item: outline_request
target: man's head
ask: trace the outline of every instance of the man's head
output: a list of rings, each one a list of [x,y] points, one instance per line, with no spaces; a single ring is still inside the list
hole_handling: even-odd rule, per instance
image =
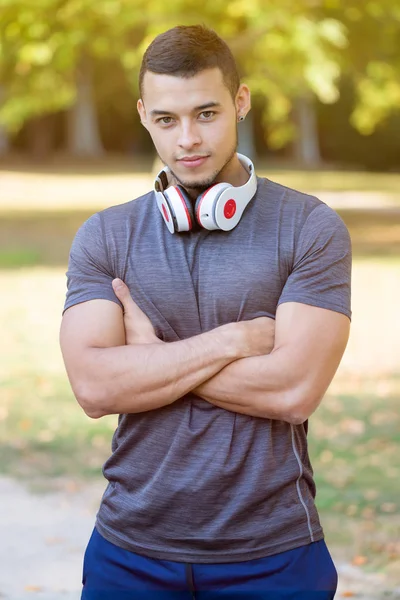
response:
[[[138,102],[138,110],[143,124],[148,130],[161,160],[168,165],[178,181],[194,193],[212,184],[217,180],[224,180],[239,185],[244,176],[235,155],[237,144],[237,121],[240,116],[244,117],[250,109],[250,93],[246,85],[241,85],[235,61],[227,44],[213,31],[201,26],[178,26],[156,37],[144,54],[139,79],[141,98]]]
[[[218,68],[223,75],[224,82],[234,100],[240,85],[240,80],[235,60],[227,44],[213,31],[201,25],[193,26],[177,26],[157,36],[147,49],[143,57],[139,77],[139,91],[143,99],[143,82],[144,76],[147,71],[159,74],[173,75],[184,78],[190,78],[204,70]]]

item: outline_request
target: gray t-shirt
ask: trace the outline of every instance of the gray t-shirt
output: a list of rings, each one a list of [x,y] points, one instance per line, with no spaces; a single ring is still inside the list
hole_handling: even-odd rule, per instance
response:
[[[169,406],[142,413],[120,415],[112,443],[112,454],[102,469],[108,483],[97,517],[96,526],[104,537],[120,547],[154,558],[185,562],[216,563],[249,560],[289,550],[324,538],[314,502],[315,486],[307,449],[307,423],[297,425],[239,414],[219,408],[190,393]],[[282,186],[267,179],[258,178],[258,190],[237,227],[229,232],[200,230],[172,235],[164,224],[152,192],[130,202],[107,209],[90,217],[78,231],[71,249],[68,275],[68,290],[65,309],[79,303],[99,298],[117,302],[110,283],[115,276],[126,282],[135,301],[151,320],[159,337],[167,342],[186,339],[226,323],[263,316],[275,317],[277,306],[284,302],[298,302],[325,308],[350,316],[351,247],[347,229],[338,215],[318,199]]]

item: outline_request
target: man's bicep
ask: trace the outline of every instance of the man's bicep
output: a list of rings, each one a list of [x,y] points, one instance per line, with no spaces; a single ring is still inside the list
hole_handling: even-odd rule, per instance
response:
[[[66,368],[72,385],[84,376],[85,360],[85,353],[92,348],[104,348],[125,345],[125,333],[122,310],[116,302],[100,299],[90,301],[77,304],[66,310],[62,320],[60,332],[60,344]]]
[[[114,293],[112,286],[113,279],[118,275],[115,265],[110,263],[105,238],[101,224],[101,213],[96,213],[89,218],[80,228],[76,234],[71,247],[69,258],[67,274],[67,294],[64,307],[64,311],[72,307],[97,299],[109,300],[122,306]]]
[[[321,204],[310,213],[301,231],[292,260],[291,271],[284,285],[278,304],[289,303],[301,303],[330,310],[351,317],[351,269],[352,257],[350,236],[346,226],[338,214],[326,205]]]
[[[288,302],[279,305],[276,315],[274,352],[281,352],[285,354],[285,359],[288,376],[297,387],[299,402],[309,414],[315,410],[334,376],[346,347],[350,329],[350,321],[348,317],[338,312],[310,305],[294,302]]]

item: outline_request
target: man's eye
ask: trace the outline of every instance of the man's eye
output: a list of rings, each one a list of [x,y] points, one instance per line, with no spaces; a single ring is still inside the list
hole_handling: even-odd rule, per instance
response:
[[[157,123],[160,123],[166,125],[170,124],[172,121],[172,117],[163,117],[159,119],[157,119]]]
[[[215,112],[213,111],[203,111],[201,114],[201,117],[202,115],[203,119],[208,120],[212,118],[215,114]]]

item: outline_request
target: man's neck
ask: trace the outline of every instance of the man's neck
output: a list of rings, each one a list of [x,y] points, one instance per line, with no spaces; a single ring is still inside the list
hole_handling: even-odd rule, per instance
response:
[[[243,166],[238,157],[236,153],[232,158],[232,159],[221,172],[218,177],[216,182],[225,182],[237,187],[244,185],[249,179],[249,174],[246,168]]]

